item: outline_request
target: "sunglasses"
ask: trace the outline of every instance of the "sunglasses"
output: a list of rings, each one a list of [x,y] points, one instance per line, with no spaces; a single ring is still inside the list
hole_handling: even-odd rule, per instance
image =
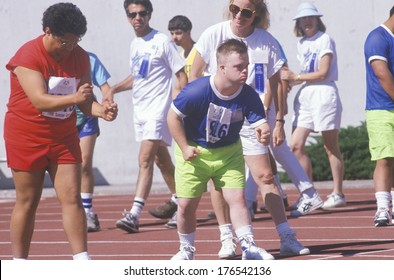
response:
[[[245,18],[251,18],[254,13],[256,12],[255,10],[253,11],[247,8],[242,9],[236,5],[232,4],[229,7],[229,11],[233,14],[234,18],[239,12],[241,12],[241,16]]]
[[[146,11],[136,12],[127,12],[127,16],[132,19],[136,18],[137,14],[141,17],[146,17],[149,13],[149,11],[148,11],[144,10]]]

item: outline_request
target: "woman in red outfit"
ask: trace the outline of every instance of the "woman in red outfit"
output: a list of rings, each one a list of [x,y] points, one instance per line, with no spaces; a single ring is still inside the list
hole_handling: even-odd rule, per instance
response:
[[[77,44],[87,29],[86,19],[79,9],[71,3],[59,3],[49,7],[43,14],[43,28],[44,34],[26,43],[19,49],[6,66],[10,72],[11,86],[11,93],[5,118],[4,133],[8,165],[12,170],[13,178],[16,191],[16,201],[11,219],[11,240],[14,259],[27,259],[34,228],[36,210],[41,197],[45,172],[49,173],[61,205],[64,229],[70,243],[74,259],[90,259],[87,248],[87,233],[85,216],[80,195],[81,173],[81,154],[76,124],[76,114],[74,109],[77,105],[85,114],[100,117],[108,121],[114,120],[117,115],[117,105],[108,103],[102,105],[94,101],[91,83],[89,58],[87,53]]]

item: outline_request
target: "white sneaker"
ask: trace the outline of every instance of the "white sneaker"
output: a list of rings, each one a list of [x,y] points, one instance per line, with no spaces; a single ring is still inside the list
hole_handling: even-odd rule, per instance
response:
[[[288,232],[280,236],[280,255],[283,256],[289,256],[306,255],[310,254],[310,250],[302,245],[298,240],[297,241],[296,234],[293,232]]]
[[[301,202],[302,202],[303,198],[302,194],[301,196],[299,196],[297,200],[291,205],[286,209],[291,211],[293,210],[296,210]]]
[[[333,208],[342,207],[346,206],[346,200],[344,195],[340,195],[336,193],[331,193],[331,194],[327,196],[327,200],[324,203],[322,207],[324,209],[328,209]]]
[[[246,247],[242,246],[242,260],[274,260],[274,257],[266,251],[264,249],[257,247],[253,240],[249,238],[248,240],[248,238],[244,240],[248,241]]]
[[[97,214],[96,214],[92,212],[88,212],[86,213],[87,227],[87,231],[90,232],[96,232],[100,230],[100,225]]]
[[[137,218],[132,214],[126,210],[124,210],[123,215],[124,217],[121,219],[117,220],[116,225],[116,227],[121,229],[130,233],[135,233],[139,232],[139,222]]]
[[[225,259],[234,258],[236,255],[236,247],[237,247],[236,243],[236,239],[232,238],[228,238],[223,240],[222,241],[222,245],[218,255],[220,259]]]
[[[388,209],[384,208],[379,208],[376,213],[375,215],[374,222],[375,227],[377,227],[388,226],[390,222],[390,214]]]
[[[194,258],[195,247],[194,247],[190,245],[186,245],[186,246],[181,247],[178,253],[171,258],[171,260],[193,260]]]
[[[316,193],[312,198],[303,198],[298,205],[298,208],[295,210],[291,211],[291,216],[295,216],[296,217],[305,215],[319,208],[323,205],[323,202],[319,195],[319,194]]]
[[[167,228],[177,228],[177,212],[175,212],[172,217],[165,225]]]

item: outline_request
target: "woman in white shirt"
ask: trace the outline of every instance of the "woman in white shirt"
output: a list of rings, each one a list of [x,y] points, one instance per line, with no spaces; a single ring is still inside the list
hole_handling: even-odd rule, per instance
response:
[[[305,149],[305,145],[307,138],[311,132],[321,132],[331,169],[334,185],[333,191],[321,208],[332,208],[346,206],[346,201],[342,189],[344,169],[344,165],[339,145],[339,131],[341,119],[342,105],[335,82],[338,78],[337,57],[335,43],[329,35],[325,33],[326,28],[321,19],[322,14],[318,12],[315,6],[309,3],[301,3],[294,18],[292,18],[296,21],[294,31],[297,37],[301,37],[297,45],[298,57],[300,64],[300,74],[287,69],[282,70],[282,78],[288,80],[294,84],[302,84],[294,100],[293,132],[291,142],[292,149],[309,176],[312,180],[312,168],[310,159]]]

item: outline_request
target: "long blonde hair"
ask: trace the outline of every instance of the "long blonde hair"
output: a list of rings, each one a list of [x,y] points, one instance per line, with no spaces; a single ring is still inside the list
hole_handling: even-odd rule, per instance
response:
[[[255,27],[264,29],[268,29],[269,25],[270,25],[269,12],[266,4],[264,0],[248,0],[250,3],[254,5],[256,10],[255,14],[256,14],[255,18],[252,24]],[[232,17],[231,13],[229,11],[228,13],[228,18],[231,19]],[[229,5],[233,4],[234,0],[229,0]]]

